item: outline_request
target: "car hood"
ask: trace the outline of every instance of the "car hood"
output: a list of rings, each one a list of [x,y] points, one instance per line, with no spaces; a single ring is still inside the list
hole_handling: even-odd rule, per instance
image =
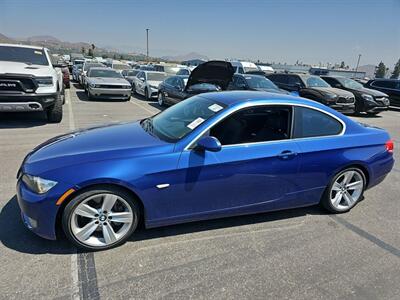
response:
[[[37,76],[49,76],[49,70],[53,70],[53,68],[49,66],[37,65],[31,65],[23,63],[13,62],[2,61],[0,67],[0,74],[5,74],[9,73],[16,74],[27,74]]]
[[[126,79],[122,78],[112,78],[104,77],[106,78],[100,77],[90,77],[89,76],[88,81],[95,84],[103,84],[118,85],[123,84],[128,85],[129,83]]]
[[[147,81],[148,84],[153,86],[158,87],[159,85],[162,81],[158,81],[151,80]]]
[[[25,158],[22,168],[22,172],[34,175],[38,175],[41,173],[51,169],[61,168],[66,166],[79,165],[89,162],[121,158],[131,158],[137,156],[172,152],[174,148],[174,144],[167,143],[157,138],[152,136],[143,130],[139,121],[133,123],[117,124],[98,127],[77,131],[53,138],[38,146]]]
[[[363,87],[361,88],[353,91],[355,91],[361,93],[363,93],[374,96],[375,97],[388,97],[388,95],[384,93],[377,90],[370,89]]]
[[[231,63],[223,61],[208,61],[196,67],[191,73],[189,77],[185,88],[186,90],[191,86],[197,84],[207,83],[216,85],[220,86],[222,90],[226,90],[227,86],[231,82],[234,70]]]
[[[354,95],[351,92],[336,88],[330,87],[311,87],[309,88],[314,89],[322,92],[329,93],[344,97],[349,97]]]

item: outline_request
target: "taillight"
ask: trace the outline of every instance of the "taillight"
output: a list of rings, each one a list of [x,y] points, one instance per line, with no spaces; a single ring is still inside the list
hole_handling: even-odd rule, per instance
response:
[[[390,141],[387,141],[385,145],[386,149],[389,153],[393,153],[394,149],[394,144],[393,140],[388,140]]]

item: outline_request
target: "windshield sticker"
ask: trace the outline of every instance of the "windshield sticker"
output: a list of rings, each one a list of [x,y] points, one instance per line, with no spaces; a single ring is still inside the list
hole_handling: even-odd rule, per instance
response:
[[[207,108],[214,112],[217,112],[223,109],[223,107],[217,104],[214,104],[210,106]]]
[[[40,51],[34,51],[35,54],[39,55],[43,55],[44,54]]]
[[[205,121],[203,118],[199,117],[193,121],[189,124],[188,123],[187,127],[192,130],[196,128],[198,126]]]

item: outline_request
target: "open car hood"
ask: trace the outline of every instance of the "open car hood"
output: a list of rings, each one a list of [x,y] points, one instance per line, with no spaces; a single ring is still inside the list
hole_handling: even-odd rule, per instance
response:
[[[196,84],[200,84],[204,83],[218,85],[222,90],[226,90],[231,80],[234,73],[234,69],[230,62],[220,61],[208,61],[196,67],[191,73],[185,88],[185,90]]]

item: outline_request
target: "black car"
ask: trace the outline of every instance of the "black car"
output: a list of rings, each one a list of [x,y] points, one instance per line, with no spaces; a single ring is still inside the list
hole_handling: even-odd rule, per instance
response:
[[[263,91],[284,94],[291,94],[285,90],[278,88],[273,82],[261,75],[246,74],[242,74],[236,73],[238,74],[234,74],[232,80],[227,89],[230,90],[248,90]]]
[[[367,89],[368,88],[380,91],[388,95],[389,96],[390,104],[393,105],[400,106],[400,80],[398,79],[372,79],[374,80],[370,80],[364,85]]]
[[[387,95],[379,91],[366,88],[361,84],[351,79],[345,77],[339,76],[321,76],[321,78],[327,82],[333,87],[341,89],[346,90],[353,93],[355,97],[355,113],[365,112],[368,114],[377,114],[382,111],[387,110],[389,106],[389,99]]]
[[[298,92],[300,96],[306,98],[317,101],[343,113],[354,113],[355,109],[355,98],[352,93],[341,89],[331,87],[329,84],[318,76],[305,74],[277,73],[266,76],[280,88],[284,89],[290,92]]]
[[[227,89],[229,84],[232,80],[234,70],[232,66],[229,62],[221,61],[209,61],[202,64],[197,67],[191,72],[190,76],[178,75],[172,76],[164,80],[158,87],[158,102],[160,106],[168,105],[172,105],[192,96],[195,95],[208,92],[215,92]]]

